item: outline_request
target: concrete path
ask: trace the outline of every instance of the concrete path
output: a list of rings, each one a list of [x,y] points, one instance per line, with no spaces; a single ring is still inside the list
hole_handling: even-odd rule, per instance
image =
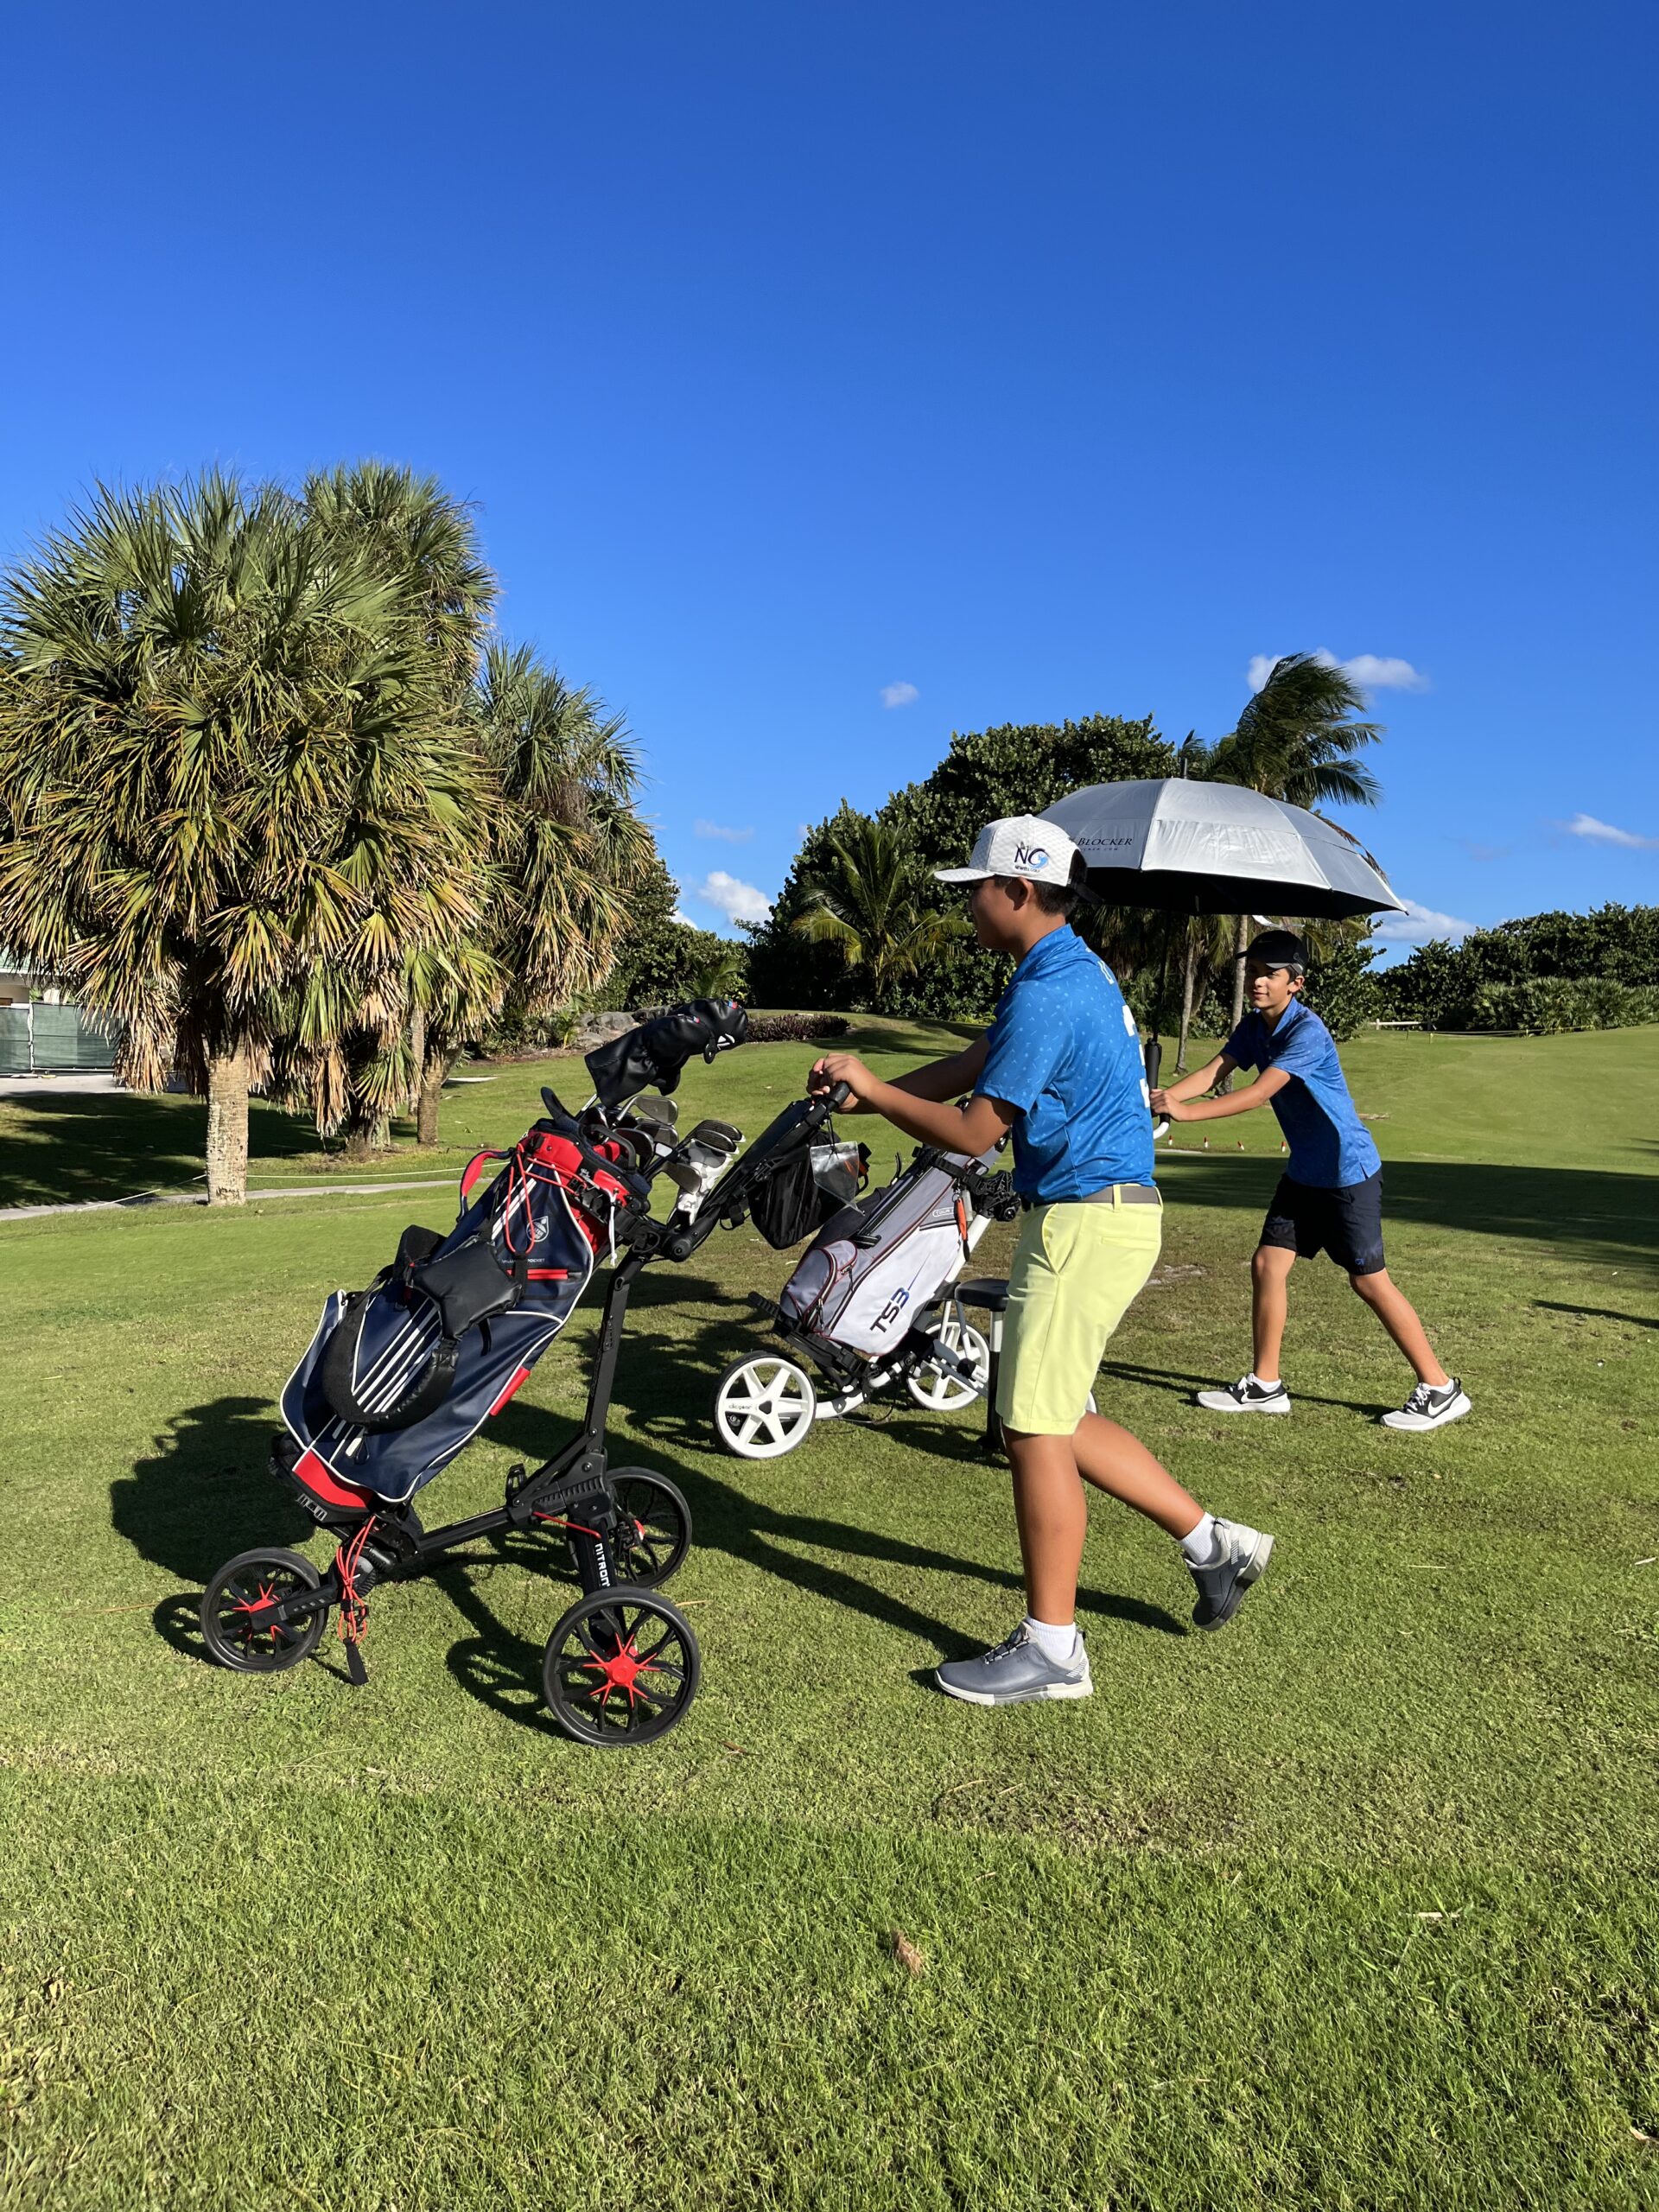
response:
[[[0,1096],[23,1096],[52,1093],[78,1095],[103,1095],[124,1090],[109,1071],[87,1071],[0,1077]]]
[[[130,1210],[163,1205],[206,1206],[206,1194],[192,1192],[175,1193],[145,1192],[115,1200],[74,1202],[55,1205],[0,1208],[0,1227],[7,1222],[93,1211]],[[359,1184],[327,1183],[248,1191],[248,1203],[324,1195],[376,1194],[379,1192],[454,1187],[458,1179],[453,1176],[418,1180],[385,1180]]]

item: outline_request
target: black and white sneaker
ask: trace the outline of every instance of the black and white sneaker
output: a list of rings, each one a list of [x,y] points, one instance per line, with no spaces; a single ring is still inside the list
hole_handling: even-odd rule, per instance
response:
[[[1224,1389],[1198,1392],[1197,1403],[1207,1411],[1224,1414],[1245,1413],[1287,1414],[1291,1409],[1291,1400],[1281,1379],[1265,1384],[1250,1374]]]
[[[1435,1388],[1419,1382],[1402,1409],[1386,1412],[1380,1416],[1382,1424],[1394,1430],[1417,1433],[1435,1429],[1471,1413],[1471,1402],[1455,1377],[1451,1377],[1446,1385]]]

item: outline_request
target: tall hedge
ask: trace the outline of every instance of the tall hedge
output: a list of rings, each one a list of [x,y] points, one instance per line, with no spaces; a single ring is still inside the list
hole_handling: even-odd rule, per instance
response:
[[[1593,1027],[1652,1019],[1650,994],[1659,987],[1659,907],[1608,905],[1582,915],[1555,910],[1473,932],[1458,946],[1437,939],[1377,978],[1379,995],[1388,1018],[1418,1020],[1429,1028]]]

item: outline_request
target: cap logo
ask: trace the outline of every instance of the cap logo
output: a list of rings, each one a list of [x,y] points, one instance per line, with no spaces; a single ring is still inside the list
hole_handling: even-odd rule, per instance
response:
[[[1048,853],[1045,848],[1016,842],[1014,851],[1014,864],[1017,868],[1031,868],[1038,869],[1045,868],[1050,864]]]

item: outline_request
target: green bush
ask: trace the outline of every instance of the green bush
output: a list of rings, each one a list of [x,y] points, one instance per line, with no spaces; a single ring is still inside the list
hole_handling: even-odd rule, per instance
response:
[[[830,1014],[765,1014],[750,1015],[747,1042],[767,1043],[791,1041],[809,1041],[845,1036],[852,1026],[845,1017]]]
[[[616,963],[593,999],[595,1007],[632,1010],[671,1004],[702,995],[744,997],[747,994],[747,948],[711,931],[700,929],[675,918],[678,888],[660,860],[655,860],[629,897],[629,922]]]
[[[1534,1020],[1571,1028],[1623,1026],[1655,1018],[1638,1009],[1647,1002],[1643,995],[1659,988],[1659,907],[1608,905],[1583,915],[1554,911],[1473,932],[1457,946],[1437,939],[1377,979],[1382,1011],[1391,1019],[1417,1019],[1430,1028],[1529,1027]],[[1539,986],[1530,999],[1503,995]],[[1600,1009],[1597,1019],[1582,1018],[1592,1008]],[[1566,993],[1544,986],[1572,985]]]
[[[1379,1017],[1378,979],[1369,968],[1373,950],[1369,935],[1342,937],[1325,952],[1311,956],[1306,986],[1306,1001],[1338,1042],[1351,1038],[1363,1027]]]
[[[1103,782],[1170,775],[1177,766],[1175,752],[1147,721],[1093,716],[1058,725],[1009,726],[952,736],[949,753],[927,778],[893,793],[876,817],[901,832],[919,859],[931,868],[964,862],[979,829],[989,820],[1022,812],[1039,812],[1073,790]],[[810,944],[793,931],[810,885],[822,869],[830,819],[809,830],[768,921],[750,931],[750,995],[763,1002],[813,1007],[846,1004],[848,969],[835,947]],[[921,975],[904,980],[881,1012],[944,1019],[988,1017],[1011,973],[1011,963],[964,939],[944,947]],[[960,899],[959,889],[940,885],[938,894],[941,907]],[[1133,977],[1120,958],[1115,963],[1132,990]]]
[[[486,1060],[507,1059],[522,1054],[566,1047],[583,1010],[579,1007],[559,1008],[544,1014],[529,1015],[521,1006],[509,1006],[480,1033],[468,1041],[467,1051]]]
[[[1518,982],[1479,984],[1467,1010],[1471,1019],[1459,1026],[1478,1030],[1513,1030],[1534,1036],[1623,1027],[1659,1021],[1659,988],[1627,986],[1603,978],[1534,978]]]

